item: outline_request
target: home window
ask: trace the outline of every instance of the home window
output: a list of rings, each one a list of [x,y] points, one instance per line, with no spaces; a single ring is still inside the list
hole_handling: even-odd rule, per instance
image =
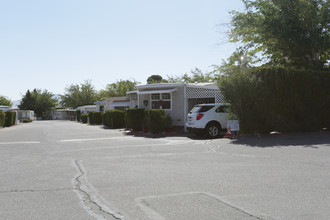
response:
[[[138,98],[137,94],[132,94],[130,95],[132,100],[137,100]]]
[[[151,94],[151,99],[154,100],[160,100],[160,94],[159,93],[157,94]]]
[[[169,93],[154,93],[156,94],[151,94],[151,104],[152,109],[171,109],[171,94]]]

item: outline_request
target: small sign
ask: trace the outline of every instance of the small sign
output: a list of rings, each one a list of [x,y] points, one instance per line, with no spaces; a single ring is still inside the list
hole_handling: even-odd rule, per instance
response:
[[[226,134],[225,135],[226,137],[230,136],[234,135],[233,134],[230,128],[228,128]]]
[[[231,131],[238,131],[240,130],[239,125],[239,120],[228,120],[227,122],[227,126],[228,130],[230,128]]]

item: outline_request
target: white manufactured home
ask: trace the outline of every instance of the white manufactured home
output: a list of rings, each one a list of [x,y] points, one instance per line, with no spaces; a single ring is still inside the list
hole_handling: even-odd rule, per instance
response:
[[[9,111],[10,110],[10,106],[6,106],[0,105],[0,111]]]
[[[92,111],[97,111],[97,109],[96,105],[84,105],[86,106],[81,106],[77,107],[77,111],[78,109],[81,113],[82,114],[87,114]]]
[[[68,109],[57,109],[55,110],[51,110],[49,113],[49,119],[52,120],[75,120],[76,116],[76,110]]]
[[[159,109],[164,109],[169,116],[170,116],[172,120],[173,126],[185,126],[186,122],[186,118],[188,113],[196,104],[209,103],[221,103],[225,101],[216,83],[206,83],[184,84],[158,83],[156,84],[137,85],[135,91],[127,92],[130,102],[130,108]]]
[[[22,120],[27,119],[36,120],[35,113],[34,115],[34,111],[30,110],[16,110],[16,114],[19,121],[24,121]]]
[[[115,110],[124,110],[130,107],[129,97],[112,97],[101,101],[98,101],[94,103],[96,106],[96,111],[100,111]]]

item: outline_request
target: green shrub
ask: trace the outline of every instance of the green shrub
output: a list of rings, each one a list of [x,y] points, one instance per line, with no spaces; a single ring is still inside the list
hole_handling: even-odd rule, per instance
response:
[[[240,121],[240,127],[244,132],[255,133],[267,133],[271,131],[282,131],[286,132],[319,130],[323,127],[330,127],[330,115],[327,113],[330,108],[330,73],[325,71],[315,72],[281,68],[271,68],[259,67],[231,75],[223,79],[220,84],[220,88],[227,102],[231,103],[231,109]]]
[[[112,122],[113,128],[121,128],[125,127],[125,111],[121,110],[113,110],[111,113]]]
[[[110,111],[105,111],[103,115],[103,120],[102,118],[103,124],[104,125],[107,127],[111,127],[111,117],[110,113],[111,115]]]
[[[111,128],[123,128],[125,124],[124,117],[125,119],[125,111],[119,110],[108,110],[110,111],[106,111],[104,115],[104,125]]]
[[[89,123],[93,125],[98,125],[102,124],[102,112],[98,111],[92,111],[88,113]]]
[[[105,117],[105,112],[102,112],[101,116],[102,120],[102,124],[106,126]]]
[[[10,111],[6,111],[5,114],[5,122],[4,126],[7,127],[9,127],[15,124],[16,114],[16,112]]]
[[[16,112],[11,113],[13,114],[12,117],[12,125],[15,125],[16,123]]]
[[[114,111],[112,110],[107,110],[109,111],[105,111],[104,116],[104,124],[106,127],[113,128],[112,115],[111,111]]]
[[[164,110],[160,109],[148,109],[150,110],[145,110],[145,114],[146,122],[148,128],[151,133],[159,133],[165,131],[168,119],[167,118],[166,113]]]
[[[144,123],[144,109],[139,109],[136,108],[132,109],[128,109],[126,112],[127,127],[130,128],[135,131],[142,131]]]
[[[87,123],[88,121],[88,114],[83,114],[82,113],[81,118],[82,123]]]
[[[5,112],[1,111],[0,112],[0,127],[4,127],[5,121]]]
[[[25,119],[24,118],[23,123],[28,123],[32,122],[32,119]]]
[[[103,124],[102,123],[102,112],[100,111],[96,111],[98,112],[94,112],[93,115],[94,124],[99,125]]]
[[[168,115],[167,114],[165,124],[165,128],[168,129],[172,128],[172,120],[170,116]]]
[[[76,112],[77,117],[77,121],[80,122],[81,118],[81,112],[82,111],[78,110]]]
[[[93,113],[95,112],[92,111],[90,112],[88,112],[89,125],[90,124],[94,124],[94,120]]]

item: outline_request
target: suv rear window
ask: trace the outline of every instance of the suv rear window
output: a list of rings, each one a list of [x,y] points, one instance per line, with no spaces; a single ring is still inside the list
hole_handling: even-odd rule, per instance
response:
[[[216,110],[217,113],[228,113],[229,106],[225,105],[218,107]]]
[[[206,112],[214,107],[215,106],[196,106],[189,112],[192,113],[197,113]]]

